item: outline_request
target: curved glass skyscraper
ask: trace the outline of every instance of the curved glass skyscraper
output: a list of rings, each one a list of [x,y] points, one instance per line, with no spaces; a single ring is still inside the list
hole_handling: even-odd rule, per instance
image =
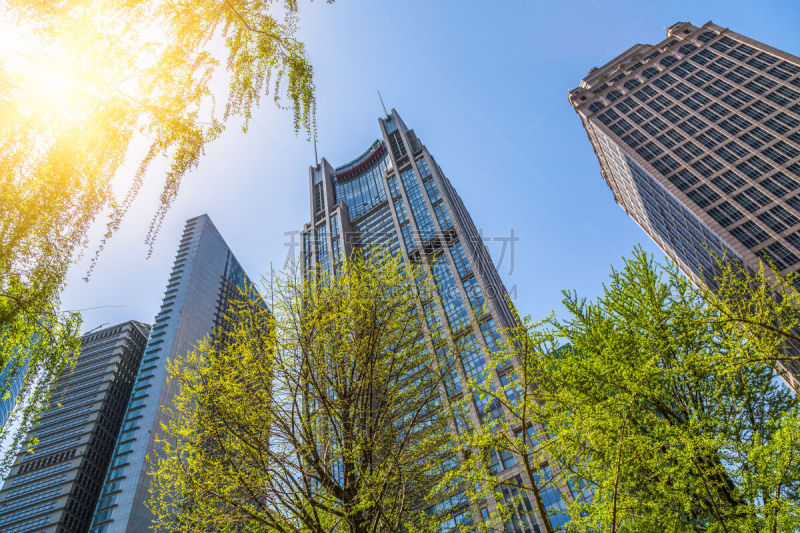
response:
[[[444,401],[456,401],[463,393],[462,386],[469,376],[478,377],[489,371],[484,353],[499,349],[503,329],[514,325],[514,318],[506,299],[506,291],[479,233],[461,199],[428,150],[405,125],[395,110],[379,120],[380,138],[352,162],[335,168],[324,159],[309,171],[311,221],[305,225],[303,232],[303,263],[307,274],[322,270],[335,273],[355,250],[381,246],[411,262],[427,264],[439,297],[419,304],[429,326],[424,335],[430,352],[435,349],[429,329],[440,328],[449,345],[460,347],[460,356]],[[453,529],[481,519],[481,515],[494,506],[494,501],[475,502],[472,510],[465,499],[451,508],[449,528]],[[523,512],[506,526],[509,532],[538,531],[537,515],[528,501],[523,500]],[[497,466],[508,477],[523,475],[512,454],[497,457]],[[484,407],[472,401],[469,415],[477,425]],[[551,506],[557,507],[563,502],[557,489],[546,495]],[[498,379],[511,370],[505,368]]]

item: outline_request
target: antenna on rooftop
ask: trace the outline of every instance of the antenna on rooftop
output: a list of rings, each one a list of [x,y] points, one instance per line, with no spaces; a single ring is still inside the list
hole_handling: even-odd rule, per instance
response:
[[[317,142],[316,135],[314,135],[314,141],[313,139],[315,158],[315,166],[319,166],[318,156],[317,151]]]
[[[387,117],[389,116],[389,113],[387,111],[380,92],[378,89],[378,95],[384,112]]]

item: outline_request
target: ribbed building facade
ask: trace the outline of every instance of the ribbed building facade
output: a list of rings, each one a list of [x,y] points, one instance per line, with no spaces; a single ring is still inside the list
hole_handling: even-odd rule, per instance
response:
[[[80,353],[73,370],[58,380],[54,387],[49,405],[43,413],[39,424],[29,437],[38,439],[32,454],[23,451],[7,477],[0,492],[0,531],[7,533],[82,533],[87,531],[131,391],[150,329],[149,325],[134,320],[85,335],[82,339]]]
[[[240,264],[208,216],[202,215],[186,221],[159,312],[155,317],[142,361],[137,373],[133,391],[126,409],[122,427],[113,451],[113,455],[92,520],[90,531],[94,533],[117,532],[139,533],[151,529],[153,515],[144,505],[149,496],[149,466],[146,457],[152,453],[163,416],[161,408],[171,402],[175,391],[166,385],[168,359],[187,354],[199,340],[225,326],[224,315],[232,298],[238,297],[240,289],[247,288],[247,278]]]
[[[420,303],[419,311],[426,319],[425,341],[430,354],[445,347],[433,345],[430,331],[435,328],[441,331],[448,345],[461,347],[456,369],[443,392],[443,401],[454,402],[462,397],[468,377],[480,378],[490,371],[484,353],[500,348],[504,329],[514,325],[515,321],[506,299],[506,291],[476,227],[461,199],[428,150],[402,121],[395,110],[379,120],[380,136],[365,152],[349,163],[335,168],[325,159],[309,169],[311,222],[305,225],[302,234],[304,272],[312,274],[320,269],[334,274],[354,251],[375,246],[384,247],[407,262],[424,264],[439,297]],[[449,503],[449,520],[443,531],[461,530],[480,520],[497,504],[494,500],[474,502],[456,498]],[[541,518],[524,496],[518,515],[506,525],[509,532],[539,532]],[[492,457],[494,468],[509,478],[525,475],[513,454],[497,454]],[[564,508],[561,491],[552,486],[544,491],[544,499],[555,524],[565,518],[557,512]],[[469,414],[474,424],[479,424],[486,407],[472,399]],[[500,370],[497,376],[498,385],[512,368]],[[507,491],[506,498],[519,496]]]
[[[593,68],[568,97],[583,122],[615,200],[691,278],[714,286],[715,266],[708,251],[735,258],[752,270],[757,270],[761,257],[769,260],[785,274],[800,272],[800,58],[709,22],[700,28],[681,21],[667,28],[667,39],[655,45],[637,44],[601,68]],[[780,371],[790,387],[800,391],[800,365],[795,361],[785,361]]]

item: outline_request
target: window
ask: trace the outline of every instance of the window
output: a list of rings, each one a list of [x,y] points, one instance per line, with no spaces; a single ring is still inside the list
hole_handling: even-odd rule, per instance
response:
[[[729,50],[728,55],[740,61],[746,61],[747,59],[747,55],[743,54],[741,51],[737,50]]]
[[[742,186],[746,185],[746,182],[732,171],[729,170],[712,179],[712,183],[725,193],[730,194]]]
[[[666,90],[667,93],[674,98],[679,99],[683,98],[683,97],[692,93],[692,89],[683,83],[679,83],[672,87]]]
[[[716,37],[716,33],[712,31],[706,31],[698,35],[698,40],[705,43]],[[698,54],[703,52],[708,50],[702,50],[702,51],[698,53]]]
[[[647,145],[642,146],[636,150],[645,160],[650,161],[664,151],[652,142],[652,141],[645,144]]]
[[[672,183],[681,190],[685,190],[695,184],[699,182],[698,178],[691,173],[688,169],[682,169],[682,170],[669,177],[670,182]]]
[[[776,119],[790,128],[796,128],[800,127],[800,120],[797,119],[785,113],[782,112],[775,116]]]
[[[718,125],[723,129],[729,133],[735,135],[739,133],[741,129],[735,125],[729,120],[724,120]]]
[[[790,88],[785,86],[781,86],[775,91],[778,93],[793,101],[800,98],[800,92],[795,91]]]
[[[752,221],[746,221],[738,227],[732,229],[730,233],[745,246],[751,248],[755,246],[769,238],[769,235],[762,228]]]
[[[644,86],[639,90],[633,93],[633,96],[642,102],[645,102],[658,93],[652,88],[648,86]]]
[[[799,223],[800,223],[800,219],[799,219],[793,215],[783,207],[778,205],[770,209],[770,213],[774,215],[778,219],[788,227],[794,226]]]
[[[778,83],[766,77],[762,76],[757,76],[759,77],[755,78],[755,82],[756,82],[770,89],[774,88],[777,84]]]
[[[754,180],[760,178],[762,174],[758,169],[751,165],[750,165],[749,161],[739,163],[736,167],[743,174],[749,178]]]
[[[692,52],[697,49],[697,46],[691,43],[687,43],[680,47],[678,51],[683,54],[688,54]]]
[[[695,162],[690,165],[699,173],[705,177],[709,177],[714,173],[707,165],[700,161]]]
[[[472,272],[470,265],[465,253],[461,242],[458,241],[448,246],[460,277],[464,277]]]
[[[707,108],[700,111],[700,115],[702,116],[711,122],[715,122],[719,120],[720,116],[713,111],[712,109],[708,108]]]
[[[656,100],[651,100],[651,101],[646,104],[646,105],[654,111],[658,113],[662,112],[664,110],[664,106]]]
[[[748,106],[741,111],[749,117],[755,120],[759,120],[763,119],[765,115],[756,109],[752,106]]]
[[[643,129],[649,134],[654,137],[659,135],[659,131],[653,126],[649,123],[646,123],[642,125],[642,129]]]
[[[673,64],[677,62],[678,60],[675,56],[669,55],[667,56],[666,56],[660,60],[660,64],[666,67],[668,67]]]
[[[649,79],[656,75],[660,72],[656,67],[648,67],[642,71],[642,75],[646,78]]]
[[[623,95],[622,94],[621,92],[617,90],[612,90],[605,96],[608,100],[613,102]]]
[[[682,147],[679,147],[674,150],[674,153],[684,161],[686,162],[690,162],[693,158],[692,154],[689,153],[686,149]]]
[[[717,221],[717,222],[725,228],[735,221],[740,219],[744,216],[741,212],[728,202],[726,201],[708,211],[709,215]]]
[[[625,82],[623,86],[626,90],[630,90],[636,87],[642,83],[637,79],[630,79]]]
[[[695,202],[700,208],[706,207],[721,197],[706,184],[702,184],[695,189],[688,192],[687,196]]]
[[[708,93],[717,98],[721,98],[723,94],[723,92],[715,86],[712,84],[707,86],[704,90]]]
[[[672,72],[684,78],[685,78],[698,69],[696,66],[688,62],[684,62],[680,64],[673,67]]]
[[[780,64],[777,66],[791,73],[792,74],[796,74],[800,73],[800,66],[795,65],[791,63],[785,61]]]
[[[674,124],[680,121],[680,117],[674,112],[671,110],[668,110],[664,111],[663,116],[672,123]]]
[[[754,81],[750,81],[743,86],[755,93],[760,95],[765,93],[767,89],[763,86],[759,84]],[[738,83],[742,83],[745,80],[741,79]]]
[[[800,250],[800,232],[795,232],[785,237],[786,241],[794,247],[799,250]]]
[[[729,163],[734,163],[740,158],[725,147],[720,147],[714,152]]]
[[[787,176],[782,172],[779,171],[771,177],[777,182],[777,183],[791,191],[792,191],[798,188],[798,183],[793,179]]]
[[[698,118],[694,116],[690,116],[687,120],[690,124],[699,130],[701,130],[707,127],[707,124]]]
[[[746,80],[746,79],[737,73],[733,71],[726,73],[725,76],[726,78],[738,84],[743,84]]]
[[[734,196],[733,199],[749,212],[753,213],[757,211],[759,207],[769,203],[769,198],[765,195],[752,187]]]
[[[787,202],[786,203],[796,211],[800,213],[800,196],[794,196],[785,201]]]
[[[696,110],[710,102],[710,99],[700,93],[695,93],[690,97],[683,101],[686,105],[695,110]]]
[[[696,129],[688,122],[684,122],[678,125],[679,130],[680,129],[688,135],[693,135],[697,133],[697,129]]]
[[[775,242],[767,246],[767,250],[769,250],[769,258],[773,260],[774,263],[782,269],[795,264],[800,260],[797,256],[790,251],[780,242]]]
[[[709,45],[713,48],[721,52],[726,52],[729,48],[729,46],[727,46],[723,43],[721,39]]]
[[[778,141],[774,146],[774,148],[784,154],[790,158],[794,158],[800,155],[800,151],[796,149],[787,143],[783,141]]]
[[[680,164],[673,158],[669,155],[665,155],[660,161],[669,169],[665,174],[671,171],[675,170],[680,167]]]
[[[625,100],[621,101],[615,105],[616,109],[617,109],[622,113],[628,113],[631,109],[631,107],[627,105],[628,104],[624,101],[629,99],[630,98],[626,98]]]
[[[787,228],[780,220],[779,220],[772,215],[772,213],[761,213],[758,217],[759,220],[765,224],[773,231],[779,233]]]
[[[774,131],[780,134],[786,134],[790,129],[773,118],[771,118],[764,122],[765,125]]]
[[[605,107],[604,103],[600,101],[596,101],[592,103],[591,103],[588,108],[590,112],[594,113]]]
[[[762,153],[768,157],[777,164],[781,165],[789,160],[785,155],[781,153],[773,147],[767,147]]]
[[[761,182],[761,185],[768,191],[772,194],[777,197],[781,197],[785,195],[787,191],[772,179],[768,177]]]
[[[775,64],[778,60],[778,58],[769,54],[765,52],[760,52],[756,57],[760,60],[770,64]]]
[[[790,102],[790,100],[786,98],[777,92],[774,92],[767,95],[766,98],[771,101],[781,106],[787,106]]]

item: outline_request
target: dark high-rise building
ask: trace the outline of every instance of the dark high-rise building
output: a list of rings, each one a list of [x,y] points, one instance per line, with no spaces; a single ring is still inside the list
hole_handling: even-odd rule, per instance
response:
[[[785,274],[800,271],[800,58],[709,22],[700,28],[681,22],[667,28],[667,39],[655,45],[638,44],[600,68],[594,68],[568,96],[585,127],[600,163],[601,171],[617,202],[690,277],[713,287],[715,267],[707,250],[740,260],[746,268],[757,271],[760,258],[767,258]],[[800,385],[800,365],[795,361],[785,361],[781,374],[795,391]]]
[[[149,498],[149,465],[146,458],[154,449],[156,436],[163,418],[161,407],[171,402],[175,391],[166,385],[168,359],[187,354],[199,340],[225,327],[224,315],[232,298],[238,297],[240,289],[247,289],[247,278],[241,266],[208,216],[202,215],[187,220],[159,312],[155,318],[122,425],[91,525],[92,533],[111,532],[139,533],[150,529],[153,516],[143,503]]]
[[[404,261],[425,264],[439,298],[420,303],[420,312],[426,319],[425,341],[430,354],[443,347],[433,345],[430,329],[440,328],[449,345],[463,347],[444,401],[454,401],[465,393],[462,387],[469,377],[480,379],[490,370],[483,353],[499,350],[503,330],[514,325],[515,320],[506,300],[506,291],[477,229],[459,196],[428,150],[403,122],[395,110],[379,120],[380,137],[363,153],[349,163],[335,168],[324,159],[309,171],[311,222],[305,225],[302,236],[304,272],[313,274],[318,269],[335,273],[354,250],[380,246],[402,256]],[[465,498],[450,509],[450,518],[445,530],[454,530],[481,519],[484,513],[496,505],[494,500],[474,502],[474,515]],[[518,516],[509,521],[506,531],[521,532],[539,531],[540,517],[524,495]],[[512,453],[501,453],[492,458],[497,471],[510,478],[525,476]],[[551,486],[543,491],[554,524],[565,519],[556,512],[565,506],[559,489]],[[485,407],[472,400],[469,416],[478,425]],[[497,373],[501,383],[510,368]],[[507,488],[506,498],[519,496]]]
[[[51,393],[50,403],[30,437],[38,439],[33,453],[22,451],[0,490],[0,531],[6,533],[39,532],[53,533],[86,532],[92,515],[142,356],[150,326],[136,321],[130,321],[83,336],[81,350],[74,369],[59,379]]]

